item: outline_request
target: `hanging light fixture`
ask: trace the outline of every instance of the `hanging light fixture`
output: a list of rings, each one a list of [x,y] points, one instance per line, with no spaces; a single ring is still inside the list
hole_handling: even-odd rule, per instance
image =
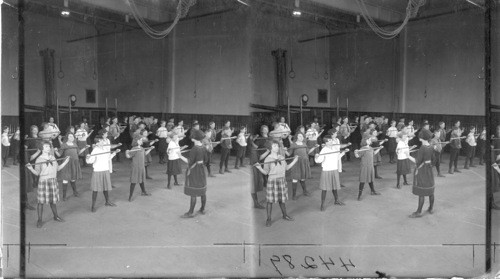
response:
[[[292,15],[296,17],[300,17],[301,16],[301,12],[299,8],[300,4],[300,0],[295,0],[295,7],[292,13]]]
[[[69,17],[70,13],[69,9],[68,8],[69,6],[68,1],[70,0],[64,0],[64,8],[61,12],[61,16],[65,17]]]

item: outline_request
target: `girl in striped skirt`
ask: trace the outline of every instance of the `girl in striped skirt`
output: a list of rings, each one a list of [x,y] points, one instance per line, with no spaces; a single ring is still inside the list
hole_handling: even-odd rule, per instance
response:
[[[34,175],[39,176],[37,196],[38,202],[37,210],[38,216],[37,227],[41,228],[43,224],[42,220],[43,214],[43,204],[50,204],[55,221],[64,222],[63,218],[60,218],[57,212],[56,204],[59,200],[59,192],[57,178],[57,172],[64,168],[69,161],[69,157],[66,158],[61,165],[58,164],[55,157],[51,153],[51,142],[45,141],[40,144],[39,149],[42,153],[36,160],[35,165],[35,169],[29,162],[26,166]]]
[[[112,187],[110,176],[110,160],[121,150],[118,149],[111,151],[103,146],[106,142],[102,135],[97,135],[94,140],[96,144],[95,148],[92,151],[92,153],[86,156],[86,162],[93,165],[93,171],[91,180],[92,198],[92,204],[91,211],[96,213],[95,204],[96,200],[98,191],[102,191],[105,198],[105,206],[115,207],[116,205],[109,200],[108,192],[111,191]]]
[[[266,197],[267,203],[267,217],[266,226],[271,226],[272,204],[278,202],[280,206],[284,220],[293,221],[293,218],[287,215],[286,210],[285,203],[288,198],[288,189],[286,183],[286,171],[292,168],[298,160],[298,156],[297,155],[290,164],[287,164],[283,156],[279,155],[280,147],[279,141],[273,140],[271,147],[271,154],[267,156],[264,162],[264,168],[262,168],[258,162],[254,165],[263,175],[268,175],[267,186],[267,193]]]

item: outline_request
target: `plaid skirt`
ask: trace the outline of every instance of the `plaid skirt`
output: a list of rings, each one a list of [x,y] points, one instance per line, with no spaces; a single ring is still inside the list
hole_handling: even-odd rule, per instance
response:
[[[288,190],[285,177],[279,177],[281,178],[268,179],[267,184],[266,190],[267,194],[266,195],[266,199],[268,203],[284,202],[289,199],[288,198]]]
[[[59,192],[57,178],[51,178],[47,179],[39,179],[38,185],[37,196],[38,203],[42,204],[57,203],[59,200]]]
[[[110,172],[108,171],[95,171],[92,173],[91,182],[91,187],[92,191],[111,191],[112,187],[111,181],[110,178]]]

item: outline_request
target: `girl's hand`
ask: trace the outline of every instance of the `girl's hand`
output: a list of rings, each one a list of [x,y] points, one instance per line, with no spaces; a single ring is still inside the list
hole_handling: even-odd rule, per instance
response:
[[[89,158],[91,157],[89,153],[87,156],[86,154],[86,160],[91,159]]]

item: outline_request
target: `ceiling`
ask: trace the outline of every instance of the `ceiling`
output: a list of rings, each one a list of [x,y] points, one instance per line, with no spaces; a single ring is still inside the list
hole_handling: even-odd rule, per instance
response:
[[[168,24],[175,18],[178,0],[68,0],[68,8],[71,12],[70,19],[96,25],[96,28],[106,31],[127,28],[137,29],[139,27],[132,15],[127,1],[133,1],[141,14],[150,25]],[[365,27],[365,23],[360,15],[360,10],[355,0],[300,0],[299,5],[302,15],[298,20],[312,21],[327,26],[330,32],[340,31],[350,28]],[[199,17],[229,10],[240,10],[244,11],[252,9],[266,13],[272,13],[292,17],[291,13],[295,8],[295,0],[197,0],[196,4],[190,9],[186,19]],[[409,0],[363,0],[371,16],[380,24],[388,24],[401,22],[405,18],[406,7]],[[424,5],[419,10],[416,18],[423,18],[470,9],[480,10],[486,0],[426,0]],[[26,10],[58,17],[64,6],[64,0],[25,0]],[[20,0],[3,0],[6,5],[17,6]]]

